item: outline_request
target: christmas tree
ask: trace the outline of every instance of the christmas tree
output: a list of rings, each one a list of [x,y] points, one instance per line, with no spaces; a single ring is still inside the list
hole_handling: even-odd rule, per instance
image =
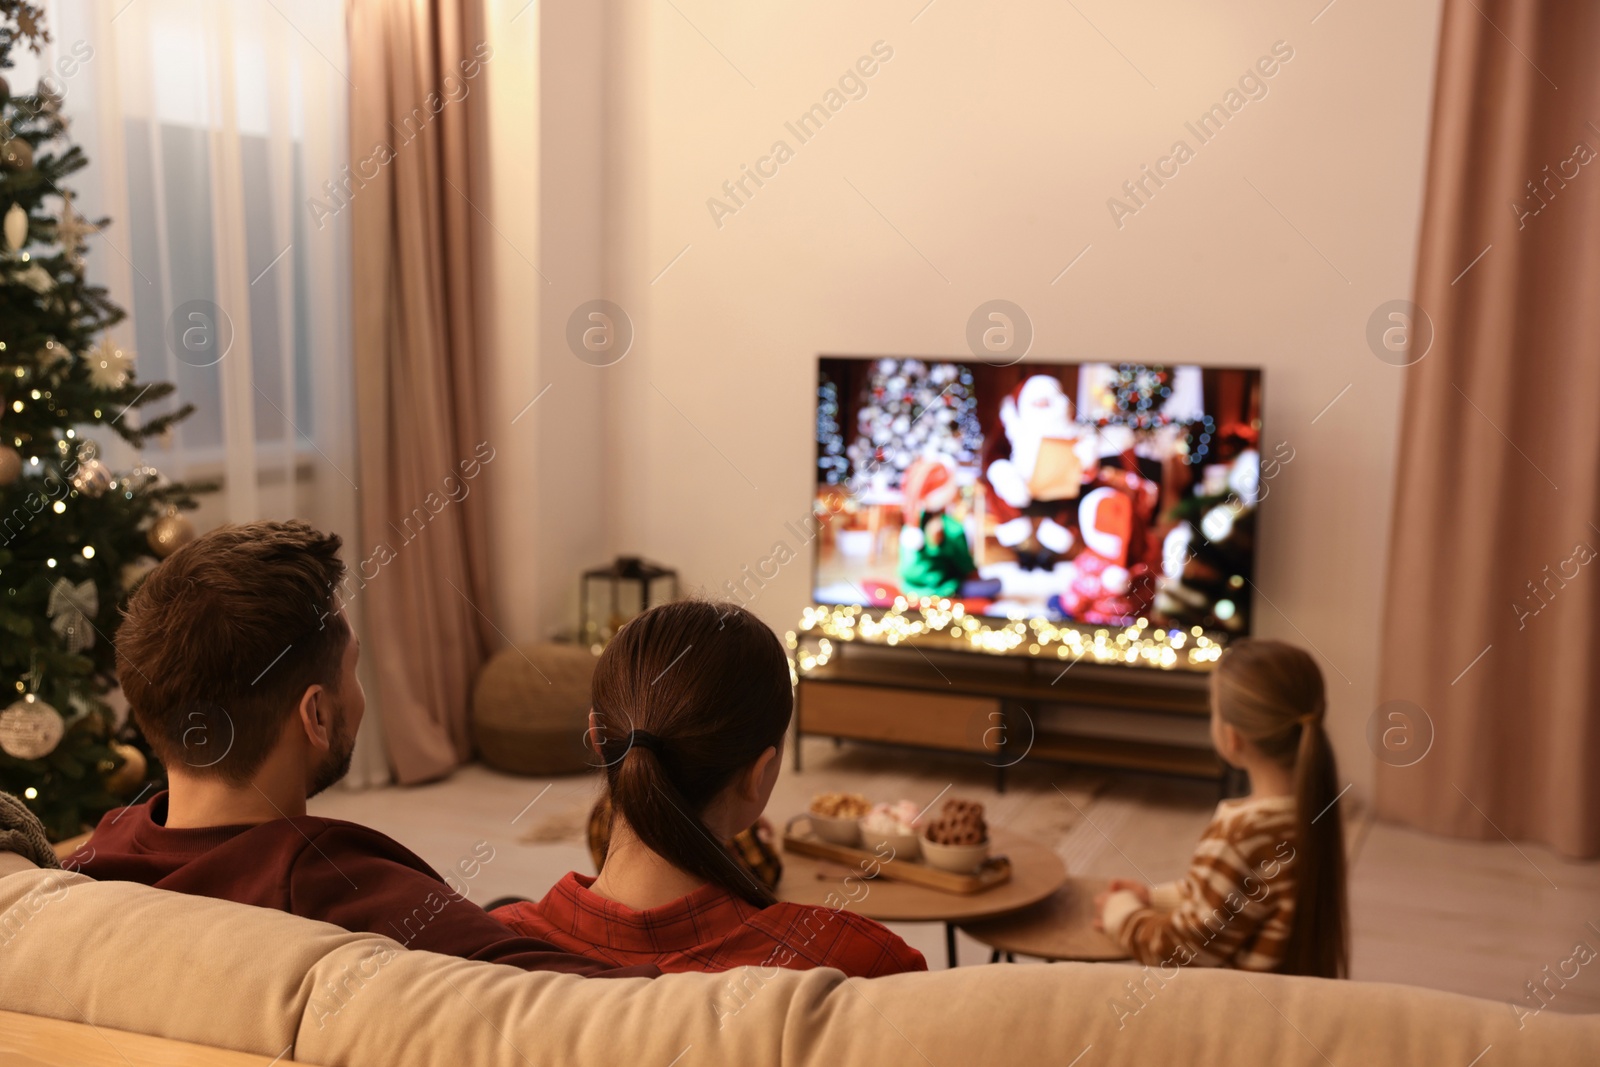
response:
[[[928,364],[916,359],[881,359],[874,365],[857,418],[857,435],[845,451],[854,468],[858,493],[869,485],[881,490],[898,488],[906,470],[915,459],[936,455],[946,456],[957,466],[976,464],[981,443],[971,371],[951,362]]]
[[[170,397],[172,385],[138,381],[131,352],[119,346],[110,332],[125,316],[102,288],[86,283],[85,241],[108,223],[79,216],[64,180],[88,164],[82,149],[69,143],[60,99],[43,83],[30,95],[12,96],[3,75],[14,66],[12,50],[20,45],[37,54],[49,40],[38,6],[20,0],[0,0],[0,437],[0,688],[0,780],[0,789],[23,797],[56,839],[74,835],[162,774],[130,724],[119,726],[106,697],[115,688],[113,636],[129,587],[152,562],[194,535],[180,509],[194,507],[192,494],[209,487],[170,484],[148,465],[117,474],[102,461],[90,432],[113,432],[137,448],[191,413],[188,405],[144,420],[139,410]]]

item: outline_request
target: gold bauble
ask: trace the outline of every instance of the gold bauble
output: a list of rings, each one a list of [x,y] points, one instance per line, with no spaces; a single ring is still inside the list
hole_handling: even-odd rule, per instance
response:
[[[6,168],[18,171],[32,170],[34,164],[34,152],[30,143],[20,138],[12,138],[0,143],[0,161]]]
[[[109,746],[121,761],[121,765],[105,776],[104,782],[108,790],[117,795],[127,795],[132,793],[143,784],[148,770],[148,762],[144,755],[137,747],[121,742],[113,741]]]
[[[192,523],[184,516],[173,510],[153,522],[148,534],[148,542],[153,553],[158,557],[164,559],[195,538],[196,532]]]

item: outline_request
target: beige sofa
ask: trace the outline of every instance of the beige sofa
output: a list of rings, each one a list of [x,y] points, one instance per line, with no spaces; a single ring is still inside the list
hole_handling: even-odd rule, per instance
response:
[[[1250,1064],[1370,1067],[1389,1064],[1593,1064],[1600,1060],[1600,1018],[1543,1013],[1519,1023],[1507,1005],[1409,987],[1192,970],[1173,975],[1109,965],[998,965],[853,981],[832,970],[676,975],[659,979],[587,980],[406,951],[392,941],[261,909],[31,867],[17,857],[0,854],[0,1063],[266,1064],[274,1058],[327,1065],[633,1065],[680,1067],[713,1064],[860,1067],[965,1065]]]

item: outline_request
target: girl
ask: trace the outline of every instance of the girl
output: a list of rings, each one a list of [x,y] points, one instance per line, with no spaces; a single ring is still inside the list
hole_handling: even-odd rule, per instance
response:
[[[1345,866],[1336,764],[1323,725],[1326,702],[1321,672],[1306,651],[1275,640],[1245,640],[1230,646],[1211,677],[1211,735],[1223,760],[1248,772],[1252,790],[1246,798],[1222,801],[1198,845],[1186,878],[1154,887],[1118,879],[1097,900],[1100,924],[1142,963],[1163,966],[1202,965],[1334,978],[1346,976],[1348,951]]]
[[[862,978],[927,968],[922,956],[878,923],[842,910],[776,902],[772,893],[724,844],[758,820],[776,784],[793,703],[788,657],[776,636],[752,614],[738,606],[681,600],[651,609],[627,623],[602,653],[593,676],[590,739],[604,763],[606,786],[614,813],[606,859],[594,879],[570,872],[541,901],[511,904],[493,913],[516,930],[599,959],[657,964],[663,971],[719,971],[743,965],[805,969],[826,965]]]

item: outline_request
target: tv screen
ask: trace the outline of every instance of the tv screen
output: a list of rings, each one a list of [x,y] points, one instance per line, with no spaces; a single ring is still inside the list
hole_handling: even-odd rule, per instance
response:
[[[818,375],[816,512],[822,525],[815,540],[814,597],[818,604],[916,608],[923,600],[948,601],[970,615],[1111,627],[1141,625],[1247,634],[1251,629],[1257,509],[1262,496],[1261,375],[1257,369],[1106,363],[1019,363],[1006,367],[935,359],[822,357]],[[1268,475],[1291,459],[1269,449]]]

